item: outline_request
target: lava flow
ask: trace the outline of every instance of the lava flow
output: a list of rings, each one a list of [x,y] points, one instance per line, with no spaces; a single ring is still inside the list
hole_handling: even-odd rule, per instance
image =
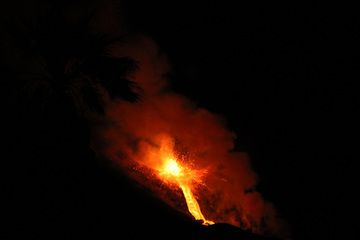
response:
[[[186,201],[189,212],[191,213],[196,220],[202,220],[204,225],[209,225],[214,224],[214,222],[206,219],[202,213],[199,205],[195,197],[192,192],[191,188],[191,184],[195,177],[197,177],[196,173],[190,169],[180,165],[174,158],[168,158],[163,162],[165,162],[163,166],[159,169],[159,175],[163,180],[169,181],[178,185],[182,191]]]
[[[257,189],[258,176],[252,169],[248,153],[236,151],[235,144],[236,135],[226,128],[224,119],[195,104],[187,98],[172,91],[165,77],[169,72],[170,68],[165,56],[161,55],[155,43],[148,38],[139,36],[129,39],[126,46],[117,45],[110,49],[113,56],[120,57],[128,56],[138,62],[139,68],[130,76],[136,85],[135,90],[141,98],[135,102],[130,102],[119,99],[104,97],[106,115],[102,123],[94,128],[92,145],[97,153],[104,158],[113,161],[127,175],[134,181],[152,192],[168,205],[184,213],[190,212],[194,218],[208,225],[214,223],[227,223],[258,234],[270,233],[278,236],[282,231],[282,224],[272,204],[265,200]],[[236,103],[232,108],[237,111]],[[186,200],[187,208],[184,203],[183,196]]]

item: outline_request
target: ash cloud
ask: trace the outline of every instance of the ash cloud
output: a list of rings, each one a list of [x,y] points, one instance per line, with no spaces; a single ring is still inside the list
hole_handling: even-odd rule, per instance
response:
[[[165,76],[171,71],[170,65],[166,57],[151,38],[139,34],[126,37],[121,44],[114,44],[110,49],[111,55],[118,57],[128,57],[135,60],[138,64],[138,69],[130,77],[137,85],[136,91],[141,98],[136,102],[129,102],[122,100],[106,100],[106,117],[105,124],[98,126],[95,132],[94,148],[106,158],[116,162],[118,166],[143,185],[150,188],[151,183],[138,179],[132,172],[132,165],[148,165],[147,161],[153,161],[143,155],[150,148],[154,149],[159,148],[164,137],[170,139],[176,151],[185,157],[193,167],[200,169],[206,169],[207,173],[203,180],[204,185],[196,190],[199,202],[205,215],[216,222],[228,223],[260,234],[281,235],[283,230],[283,225],[272,204],[264,200],[260,193],[255,190],[258,177],[251,167],[249,156],[243,152],[236,152],[234,146],[235,134],[226,128],[223,118],[195,105],[191,100],[172,91]],[[163,197],[164,202],[170,202],[169,198]],[[101,146],[95,143],[102,142]]]
[[[75,99],[73,103],[85,112],[95,104],[86,101],[85,95],[78,86],[89,84],[91,92],[98,93],[92,89],[96,87],[103,88],[99,91],[105,95],[104,99],[106,116],[102,124],[94,126],[93,146],[99,154],[118,163],[119,167],[130,174],[128,167],[146,160],[143,155],[147,148],[157,148],[165,136],[169,137],[176,150],[186,156],[194,167],[208,170],[203,180],[205,187],[197,189],[196,193],[205,215],[216,222],[226,222],[256,232],[277,234],[281,230],[273,206],[264,200],[259,192],[253,191],[249,192],[248,189],[255,189],[258,177],[253,171],[247,154],[234,151],[234,134],[225,127],[223,119],[196,105],[184,96],[172,92],[165,76],[171,69],[169,62],[153,40],[141,34],[129,34],[121,12],[114,9],[122,9],[117,1],[107,1],[91,1],[91,4],[80,1],[66,4],[58,10],[57,5],[44,6],[44,9],[57,9],[51,15],[61,16],[61,24],[55,21],[54,25],[59,24],[64,32],[48,31],[45,42],[36,36],[29,36],[29,43],[34,41],[44,50],[39,56],[31,51],[27,51],[15,45],[12,35],[3,28],[1,30],[7,42],[1,47],[1,51],[6,57],[6,67],[11,69],[16,67],[17,71],[43,76],[54,75],[56,79],[65,80],[70,85],[65,87]],[[88,78],[83,79],[84,71],[79,71],[76,77],[69,76],[67,69],[74,69],[77,64],[85,61],[93,47],[84,41],[89,39],[88,35],[75,39],[78,34],[67,36],[71,31],[86,28],[92,34],[104,34],[122,40],[108,48],[108,53],[114,58],[128,57],[137,61],[138,69],[130,77],[137,85],[135,90],[140,97],[139,101],[132,102],[106,97],[111,90],[99,85],[95,76],[89,83]],[[42,86],[44,81],[46,92],[51,92],[52,82],[47,78],[43,81],[30,79],[32,87]],[[27,16],[28,22],[41,23],[42,9],[33,10],[34,16]],[[74,50],[76,54],[68,56],[63,50]],[[19,29],[26,29],[26,25],[19,21]],[[95,58],[104,57],[101,53],[95,52]],[[68,41],[73,44],[75,38],[74,46],[63,44]],[[21,3],[26,14],[24,1],[16,1]],[[42,65],[43,61],[47,62],[47,69]],[[80,57],[77,51],[83,47]],[[87,18],[91,20],[88,24],[84,24]],[[141,182],[148,186],[149,182]],[[57,68],[49,69],[53,65]]]

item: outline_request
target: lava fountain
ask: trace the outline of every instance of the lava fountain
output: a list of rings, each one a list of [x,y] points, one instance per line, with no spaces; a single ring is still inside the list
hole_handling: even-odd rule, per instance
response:
[[[206,219],[201,211],[200,207],[192,191],[192,183],[196,177],[201,177],[190,169],[184,166],[182,166],[173,158],[168,158],[164,160],[164,164],[159,170],[159,176],[166,181],[170,181],[178,185],[182,191],[187,204],[188,210],[193,216],[196,220],[202,220],[204,225],[209,225],[214,224],[214,222]]]
[[[154,42],[146,38],[139,38],[128,41],[127,46],[116,46],[111,50],[114,55],[119,57],[128,56],[138,61],[140,67],[131,78],[140,88],[141,100],[133,103],[122,100],[116,100],[106,101],[106,123],[98,126],[94,133],[93,143],[95,150],[105,158],[115,162],[124,173],[145,188],[149,189],[163,201],[181,212],[190,213],[197,220],[202,221],[204,225],[210,225],[214,223],[227,223],[257,233],[270,233],[278,236],[282,230],[282,225],[272,204],[263,199],[260,193],[256,189],[258,177],[251,167],[250,159],[246,153],[237,151],[234,147],[235,134],[227,129],[224,124],[223,118],[197,106],[187,98],[171,91],[164,77],[169,67],[166,60],[161,56]]]

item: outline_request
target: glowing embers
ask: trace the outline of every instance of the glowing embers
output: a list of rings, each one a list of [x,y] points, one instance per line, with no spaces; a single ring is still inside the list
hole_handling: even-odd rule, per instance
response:
[[[175,178],[179,177],[182,173],[182,169],[179,165],[174,159],[170,158],[165,161],[165,164],[163,168],[163,174],[165,175],[174,176]]]
[[[204,225],[209,225],[214,224],[214,222],[206,219],[202,213],[199,205],[192,191],[192,183],[197,179],[194,179],[201,176],[194,171],[189,168],[184,166],[181,166],[179,162],[172,157],[164,159],[164,163],[159,170],[159,176],[165,181],[169,181],[177,185],[182,191],[186,201],[189,212],[191,213],[196,220],[202,220]]]

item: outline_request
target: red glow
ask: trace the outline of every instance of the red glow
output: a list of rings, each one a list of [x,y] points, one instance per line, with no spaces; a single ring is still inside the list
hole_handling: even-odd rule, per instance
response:
[[[97,138],[107,143],[97,149],[108,158],[117,162],[121,168],[137,181],[154,191],[165,202],[181,211],[189,211],[179,206],[179,202],[185,202],[181,196],[175,201],[167,195],[162,193],[165,187],[171,189],[174,185],[181,188],[185,198],[192,199],[196,196],[199,212],[192,212],[193,217],[201,219],[210,219],[215,222],[225,222],[258,233],[266,232],[278,233],[280,228],[273,206],[264,200],[259,192],[246,190],[255,188],[257,181],[257,176],[252,170],[247,153],[233,151],[235,135],[224,127],[222,118],[196,106],[186,98],[168,91],[164,91],[165,82],[162,75],[167,68],[166,60],[158,54],[155,43],[145,38],[140,38],[125,48],[115,48],[114,53],[120,55],[129,55],[140,62],[140,70],[135,74],[134,79],[143,89],[142,100],[136,103],[121,101],[108,102],[107,109],[107,116],[109,124],[97,130]],[[165,183],[163,187],[157,188],[153,182],[145,179],[152,178],[153,173]],[[133,171],[135,165],[150,169],[152,173],[144,173],[140,171]],[[150,176],[145,178],[137,177],[140,173]]]

